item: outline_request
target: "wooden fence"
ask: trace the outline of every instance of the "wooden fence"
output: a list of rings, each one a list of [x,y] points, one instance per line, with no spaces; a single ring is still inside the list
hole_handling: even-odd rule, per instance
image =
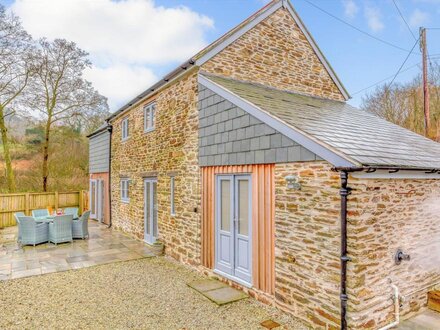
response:
[[[13,226],[16,224],[13,214],[16,212],[23,212],[27,215],[31,215],[31,211],[37,209],[43,209],[49,207],[56,209],[57,208],[74,207],[79,207],[79,213],[81,213],[89,208],[88,203],[88,191],[80,190],[82,191],[62,192],[25,193],[0,194],[0,228],[9,226]]]

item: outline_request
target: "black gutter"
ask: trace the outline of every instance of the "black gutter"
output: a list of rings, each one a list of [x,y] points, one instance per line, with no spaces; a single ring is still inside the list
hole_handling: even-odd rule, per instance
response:
[[[109,133],[109,161],[108,180],[108,192],[109,212],[109,223],[108,228],[111,228],[112,224],[112,215],[111,190],[112,192],[111,185],[111,153],[112,147],[111,149],[112,143],[112,132],[113,128],[111,124],[107,121],[107,125],[108,124],[106,128]]]
[[[341,247],[340,256],[341,264],[340,287],[340,293],[341,315],[341,329],[347,329],[347,322],[346,318],[347,310],[347,304],[348,298],[346,290],[347,274],[347,264],[350,259],[347,254],[347,200],[351,190],[348,186],[348,171],[340,171],[341,185],[340,192],[341,200]]]

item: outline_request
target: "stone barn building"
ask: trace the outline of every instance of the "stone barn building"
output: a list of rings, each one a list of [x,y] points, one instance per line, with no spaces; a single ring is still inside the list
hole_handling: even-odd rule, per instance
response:
[[[401,301],[400,318],[409,317],[425,308],[427,292],[440,282],[440,272],[434,268],[433,253],[440,243],[440,232],[438,200],[440,191],[440,145],[416,134],[348,105],[349,95],[288,0],[274,0],[114,113],[107,121],[108,151],[109,202],[112,226],[150,244],[160,240],[164,245],[166,254],[207,274],[216,276],[261,300],[291,313],[316,329],[378,329],[395,321],[395,299]],[[91,163],[96,165],[95,155],[91,147]]]

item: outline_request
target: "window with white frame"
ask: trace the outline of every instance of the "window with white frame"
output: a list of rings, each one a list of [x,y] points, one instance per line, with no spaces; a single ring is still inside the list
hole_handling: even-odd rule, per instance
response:
[[[124,140],[128,139],[129,135],[129,120],[128,118],[124,118],[121,123],[122,140]]]
[[[154,102],[149,104],[144,107],[144,132],[146,132],[154,130],[155,126],[156,114],[156,103]]]
[[[121,201],[125,202],[129,202],[129,184],[130,180],[127,178],[125,178],[120,180],[120,188],[121,192],[120,193],[121,197]]]
[[[171,215],[175,215],[175,178],[176,177],[172,176],[170,178],[170,211]]]

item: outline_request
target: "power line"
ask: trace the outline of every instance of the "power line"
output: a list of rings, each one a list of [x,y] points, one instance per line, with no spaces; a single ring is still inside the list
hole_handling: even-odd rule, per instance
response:
[[[389,76],[369,86],[350,94],[353,95],[354,95],[358,94],[362,92],[378,85],[396,76],[395,74],[390,76]],[[411,69],[421,64],[421,62],[414,64],[400,71],[398,74],[400,74],[410,70]]]
[[[302,0],[324,13],[344,24],[350,27],[367,36],[387,45],[403,51],[411,53],[409,50],[392,43],[377,37],[353,25],[327,11],[308,0]]]
[[[399,68],[394,77],[390,83],[389,86],[391,86],[397,76],[400,72],[402,68],[408,59],[413,50],[418,43],[420,38],[420,36],[415,42],[411,50],[406,57],[402,64]]]
[[[417,40],[412,30],[404,17],[395,0],[393,0],[394,5],[396,8],[400,16],[404,22],[409,31],[414,39],[415,40]]]

